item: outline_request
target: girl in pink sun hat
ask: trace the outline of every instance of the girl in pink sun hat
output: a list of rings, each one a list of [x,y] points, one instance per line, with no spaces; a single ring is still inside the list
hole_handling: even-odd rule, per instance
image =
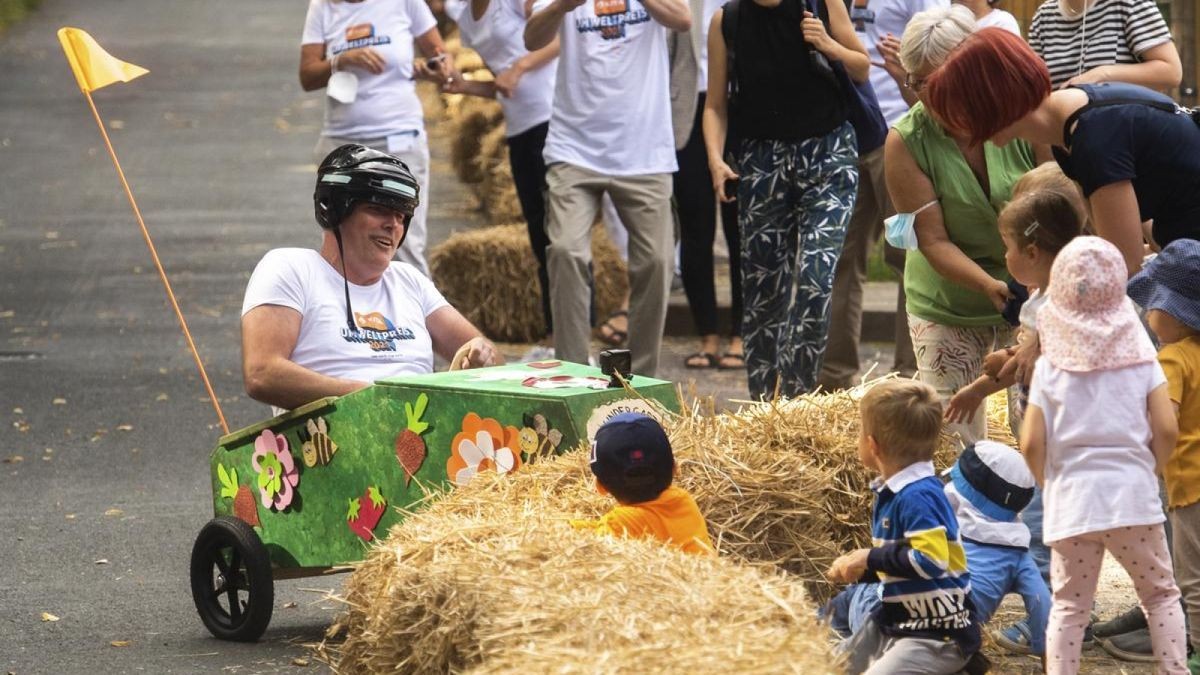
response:
[[[1126,266],[1118,248],[1099,237],[1076,237],[1061,250],[1052,266],[1047,300],[1036,315],[1042,354],[1035,367],[1020,443],[1030,468],[1044,492],[1043,540],[1051,547],[1052,608],[1046,633],[1046,672],[1075,674],[1105,549],[1113,555],[1130,576],[1147,617],[1160,673],[1187,673],[1184,620],[1167,545],[1157,478],[1172,452],[1179,431],[1163,371],[1131,301],[1125,296]]]

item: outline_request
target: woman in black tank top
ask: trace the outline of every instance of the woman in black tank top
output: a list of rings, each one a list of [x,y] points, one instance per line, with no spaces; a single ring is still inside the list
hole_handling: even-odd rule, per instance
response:
[[[709,33],[708,95],[703,120],[705,142],[715,189],[723,201],[732,201],[734,181],[739,208],[744,306],[743,341],[752,397],[796,396],[813,389],[825,346],[832,279],[857,191],[857,155],[854,132],[846,117],[846,99],[828,63],[839,60],[854,81],[866,81],[870,63],[841,0],[733,0],[715,14]],[[734,153],[735,172],[721,155],[730,126],[737,128],[741,143]],[[812,10],[828,16],[829,31]]]

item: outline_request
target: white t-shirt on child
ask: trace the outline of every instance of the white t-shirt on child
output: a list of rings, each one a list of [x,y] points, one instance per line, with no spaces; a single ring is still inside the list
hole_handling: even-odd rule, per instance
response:
[[[565,15],[559,31],[561,48],[550,124],[544,151],[545,163],[566,162],[610,177],[670,173],[677,171],[668,86],[667,28],[652,19],[640,0],[590,0]],[[533,11],[542,11],[555,0],[537,0]]]
[[[277,305],[294,309],[301,314],[301,329],[290,360],[323,375],[371,382],[384,377],[432,372],[434,363],[431,338],[426,326],[426,317],[448,303],[429,279],[407,263],[393,261],[378,283],[368,286],[349,284],[351,303],[358,331],[352,333],[347,326],[343,277],[314,249],[284,248],[269,251],[257,265],[248,283],[242,310],[243,315],[261,305]]]
[[[1045,418],[1046,444],[1043,539],[1050,543],[1082,534],[1121,527],[1157,524],[1165,521],[1155,470],[1155,459],[1149,445],[1151,434],[1146,402],[1151,391],[1167,382],[1161,366],[1155,361],[1116,369],[1079,373],[1057,369],[1044,357],[1037,360],[1028,405],[1041,407]]]
[[[376,74],[357,68],[349,69],[358,79],[357,97],[347,105],[325,96],[326,112],[323,135],[342,138],[375,139],[399,133],[424,129],[423,113],[413,79],[414,38],[427,32],[437,24],[429,7],[421,0],[390,0],[386,2],[332,2],[328,0],[310,0],[302,36],[301,44],[324,44],[326,59],[357,47],[368,47],[377,51],[385,62],[383,72]]]
[[[1027,300],[1023,303],[1019,313],[1019,320],[1021,329],[1036,336],[1037,330],[1036,320],[1037,312],[1045,302],[1048,296],[1043,295],[1040,289],[1034,289],[1029,294]]]

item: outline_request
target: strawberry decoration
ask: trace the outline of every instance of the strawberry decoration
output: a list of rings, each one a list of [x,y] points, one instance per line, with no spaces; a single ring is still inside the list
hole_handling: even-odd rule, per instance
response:
[[[257,508],[257,504],[249,487],[244,485],[239,487],[233,504],[235,516],[241,519],[253,527],[260,527],[261,525],[258,515]]]
[[[373,530],[378,524],[382,517],[386,506],[386,501],[375,486],[369,486],[362,497],[349,500],[347,519],[351,531],[365,541],[372,541],[374,537]]]
[[[223,465],[218,465],[218,477],[222,485],[220,496],[224,498],[232,498],[234,515],[253,527],[261,527],[257,511],[257,506],[249,486],[238,486],[238,475],[235,468],[231,468],[227,471]]]
[[[406,488],[422,465],[426,455],[426,444],[420,435],[426,431],[429,425],[420,419],[424,413],[429,399],[425,393],[421,393],[417,398],[415,410],[411,403],[405,403],[405,409],[407,420],[407,428],[397,436],[395,447],[398,460],[405,472]]]

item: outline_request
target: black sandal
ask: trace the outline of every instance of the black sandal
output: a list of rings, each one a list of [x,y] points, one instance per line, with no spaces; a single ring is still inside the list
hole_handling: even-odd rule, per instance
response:
[[[734,370],[743,369],[746,367],[744,353],[740,353],[726,352],[721,355],[716,367],[721,370]],[[737,359],[738,363],[734,364],[727,364],[723,362],[728,359]]]
[[[612,319],[619,317],[625,317],[628,326],[628,310],[616,310],[609,315],[599,327],[599,336],[600,340],[614,347],[620,347],[624,345],[628,338],[628,331],[619,329],[612,323]]]
[[[685,367],[689,369],[710,369],[719,367],[719,359],[717,355],[709,352],[700,351],[692,354],[686,357],[684,363]],[[696,359],[703,359],[703,363],[695,362]]]

